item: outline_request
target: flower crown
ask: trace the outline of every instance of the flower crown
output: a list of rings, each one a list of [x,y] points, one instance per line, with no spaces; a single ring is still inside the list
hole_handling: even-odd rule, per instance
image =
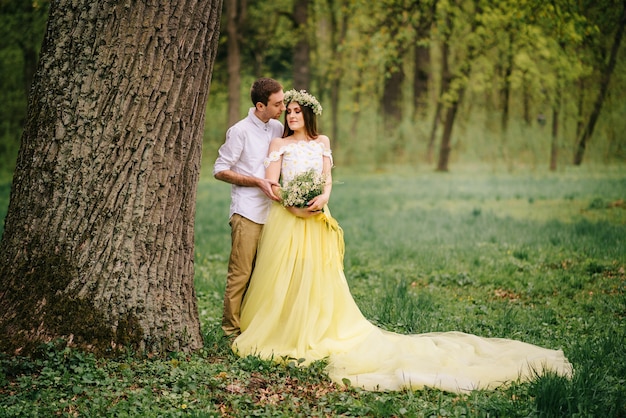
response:
[[[314,96],[303,90],[298,91],[294,89],[285,92],[284,98],[284,102],[287,106],[289,103],[294,101],[298,103],[302,106],[306,106],[310,108],[315,115],[321,115],[322,111],[322,107],[318,100]]]

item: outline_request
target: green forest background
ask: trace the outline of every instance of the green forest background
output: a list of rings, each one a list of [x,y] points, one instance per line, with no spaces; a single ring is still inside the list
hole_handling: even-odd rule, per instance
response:
[[[207,109],[203,157],[204,165],[211,164],[230,124],[247,113],[249,84],[258,76],[271,76],[281,81],[286,88],[305,88],[320,98],[324,109],[319,128],[331,138],[337,166],[377,171],[396,165],[428,167],[442,171],[453,170],[456,164],[482,165],[509,170],[562,169],[568,166],[584,164],[612,165],[626,162],[626,59],[621,39],[624,29],[624,4],[614,0],[589,1],[437,0],[426,1],[388,0],[373,2],[361,0],[282,0],[234,1],[224,2],[219,51],[215,64]],[[21,131],[27,117],[28,90],[36,72],[39,47],[45,30],[49,1],[1,0],[0,11],[0,180],[10,181],[20,143]],[[442,152],[450,153],[442,166]]]

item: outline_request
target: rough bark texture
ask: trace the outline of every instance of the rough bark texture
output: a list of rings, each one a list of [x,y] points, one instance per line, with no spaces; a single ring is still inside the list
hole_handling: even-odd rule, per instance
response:
[[[11,195],[0,252],[0,349],[6,352],[28,354],[38,343],[63,338],[75,345],[100,353],[124,347],[154,351],[198,349],[202,344],[193,279],[195,197],[200,168],[205,105],[218,41],[221,0],[198,2],[191,0],[119,2],[115,1],[61,0],[53,2],[13,181]]]

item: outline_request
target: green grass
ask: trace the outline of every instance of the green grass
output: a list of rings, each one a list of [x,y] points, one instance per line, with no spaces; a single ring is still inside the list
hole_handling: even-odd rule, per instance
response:
[[[456,395],[428,389],[414,392],[378,393],[336,387],[324,374],[322,361],[305,368],[234,356],[222,338],[219,324],[230,238],[227,220],[230,187],[205,176],[198,187],[196,234],[196,287],[205,343],[203,351],[190,355],[173,354],[165,359],[133,356],[112,360],[95,359],[90,355],[49,345],[32,359],[0,357],[0,416],[238,416],[322,416],[499,417],[626,416],[626,294],[626,172],[623,167],[605,168],[582,167],[565,169],[557,173],[507,173],[467,166],[447,175],[423,170],[401,169],[378,173],[363,173],[335,170],[331,211],[344,229],[346,244],[345,270],[353,295],[367,318],[385,329],[406,333],[457,330],[485,336],[514,338],[552,348],[562,348],[576,369],[572,380],[549,375],[526,384],[514,384],[505,389]],[[0,215],[4,218],[9,186],[0,188]]]

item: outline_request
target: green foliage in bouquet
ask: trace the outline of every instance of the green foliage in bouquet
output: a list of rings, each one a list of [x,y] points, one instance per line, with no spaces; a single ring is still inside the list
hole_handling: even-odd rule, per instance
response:
[[[291,206],[303,208],[315,197],[323,193],[325,184],[325,176],[312,169],[298,174],[290,181],[282,187],[281,194],[282,204],[286,207]]]

